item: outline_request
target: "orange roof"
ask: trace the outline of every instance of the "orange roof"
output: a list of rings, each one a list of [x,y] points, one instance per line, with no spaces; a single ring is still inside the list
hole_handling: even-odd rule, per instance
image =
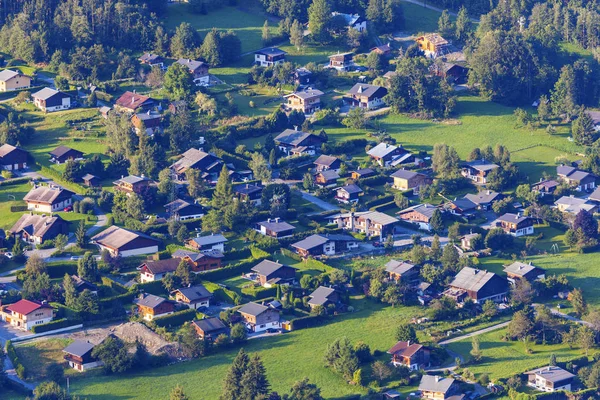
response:
[[[147,96],[146,96],[128,91],[116,100],[116,105],[125,108],[129,109],[134,110],[142,106],[146,101],[151,99]]]
[[[410,342],[398,341],[389,351],[388,349],[388,354],[395,354],[401,356],[411,357],[420,350],[423,346],[417,343],[410,344]]]

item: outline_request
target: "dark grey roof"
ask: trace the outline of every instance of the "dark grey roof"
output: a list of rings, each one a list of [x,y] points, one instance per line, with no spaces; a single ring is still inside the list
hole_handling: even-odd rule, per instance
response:
[[[340,177],[337,171],[333,170],[327,170],[325,171],[319,172],[327,181],[332,180],[336,180],[340,178]]]
[[[391,273],[399,274],[400,275],[405,274],[412,269],[415,268],[415,265],[402,261],[395,260],[391,260],[385,265],[386,269],[386,272]]]
[[[569,179],[574,181],[578,181],[578,182],[586,178],[592,176],[593,178],[593,175],[587,172],[579,170],[576,170],[566,177]]]
[[[354,184],[349,184],[338,189],[343,190],[350,194],[362,193],[363,191],[358,185]]]
[[[255,184],[244,184],[236,186],[233,190],[236,193],[248,195],[260,192],[262,192],[263,188],[261,185]]]
[[[324,155],[320,155],[314,162],[314,164],[319,165],[330,166],[339,159],[338,158],[334,156]]]
[[[420,175],[424,175],[417,172],[403,169],[399,169],[392,174],[391,177],[398,178],[406,179],[410,179],[414,177]]]
[[[63,349],[63,352],[77,356],[82,357],[94,348],[93,344],[89,342],[80,340],[76,340],[69,345]]]
[[[546,380],[552,382],[558,382],[573,378],[575,377],[575,375],[566,370],[563,369],[557,366],[549,366],[526,372],[527,375],[535,374],[534,375],[541,377]]]
[[[504,271],[506,273],[510,273],[519,276],[524,276],[537,268],[540,269],[530,263],[528,264],[520,262],[515,262],[507,266],[505,266]]]
[[[201,246],[211,245],[216,244],[223,243],[227,242],[227,239],[221,234],[212,234],[212,235],[197,237],[192,239],[194,242]]]
[[[145,265],[148,270],[154,275],[158,274],[162,274],[176,271],[177,268],[181,260],[176,258],[169,258],[161,260],[153,261],[147,261],[142,264],[143,267]]]
[[[277,220],[271,220],[259,222],[258,225],[265,227],[265,228],[274,232],[282,232],[290,230],[295,229],[295,227],[287,222],[276,219]]]
[[[183,65],[187,67],[191,70],[194,71],[202,66],[206,65],[207,64],[202,61],[200,61],[189,59],[180,58],[177,62],[179,64]]]
[[[599,187],[595,189],[593,193],[589,195],[589,199],[593,201],[600,201],[600,187]]]
[[[426,203],[422,204],[420,204],[410,207],[407,208],[398,212],[399,216],[400,215],[413,211],[417,212],[429,218],[431,218],[434,212],[434,211],[438,208],[434,206]]]
[[[113,183],[126,183],[133,184],[138,183],[144,181],[148,181],[149,179],[143,176],[140,176],[130,175],[126,177],[121,178]]]
[[[364,169],[359,169],[354,172],[358,174],[359,175],[368,175],[373,174],[376,172],[372,169],[370,168],[366,168]]]
[[[454,379],[442,376],[423,375],[420,382],[418,389],[421,391],[427,391],[436,392],[447,393],[455,381]]]
[[[293,244],[290,246],[304,250],[309,250],[323,245],[329,241],[328,239],[323,236],[316,234],[314,234],[304,239]]]
[[[298,145],[307,138],[311,135],[317,137],[319,136],[309,133],[292,129],[286,129],[273,140],[285,144],[293,146],[297,146]]]
[[[69,224],[59,216],[48,215],[44,216],[39,214],[26,214],[28,213],[22,215],[19,219],[7,232],[17,234],[25,230],[29,235],[43,238],[46,233],[57,224]]]
[[[469,200],[474,203],[478,205],[484,204],[488,204],[497,199],[500,195],[499,193],[492,191],[481,191],[476,194],[465,194],[464,198]]]
[[[50,88],[44,88],[39,91],[33,94],[32,95],[33,98],[37,98],[42,100],[46,100],[55,95],[60,93],[64,96],[62,97],[68,97],[68,95],[57,90]]]
[[[205,333],[209,333],[215,331],[226,329],[226,327],[220,319],[215,317],[207,318],[200,320],[196,320],[192,322],[201,329]]]
[[[286,52],[278,48],[274,47],[269,47],[271,48],[266,48],[256,51],[255,54],[261,54],[269,56],[275,56],[288,54]]]
[[[241,307],[238,311],[239,313],[246,314],[254,316],[257,316],[261,314],[265,311],[269,309],[269,307],[253,302],[249,302]]]
[[[492,273],[492,272],[476,269],[469,267],[464,267],[455,277],[453,281],[450,284],[450,286],[458,288],[477,292],[493,278],[496,274]]]
[[[461,209],[466,211],[467,210],[475,209],[477,206],[477,204],[467,198],[462,198],[460,199],[456,199],[450,203],[454,204],[457,207]]]
[[[203,285],[198,285],[190,287],[177,289],[183,295],[191,302],[213,296],[213,294],[206,289]]]
[[[40,186],[33,189],[27,193],[23,199],[25,202],[29,201],[45,203],[52,204],[57,198],[65,196],[73,196],[75,193],[65,189],[61,188],[55,188],[48,186]]]
[[[216,250],[204,251],[200,253],[186,250],[182,249],[177,249],[172,255],[173,258],[180,258],[189,257],[192,261],[196,262],[201,259],[205,257],[219,258],[223,258],[225,256],[220,251]]]
[[[567,166],[562,165],[558,166],[557,167],[557,175],[567,176],[577,170],[577,168],[571,166]]]
[[[155,242],[158,246],[159,241],[152,237],[142,233],[128,230],[117,226],[112,226],[90,238],[100,245],[110,247],[115,249],[119,249],[125,245],[140,237]]]
[[[134,299],[134,303],[143,306],[153,308],[155,308],[164,302],[168,301],[168,300],[162,297],[157,296],[150,294],[145,294],[144,293],[143,298],[138,298]]]
[[[529,217],[521,215],[511,213],[507,213],[497,218],[500,222],[501,221],[513,223],[520,223],[528,219],[529,219]]]
[[[382,89],[386,91],[388,90],[380,86],[367,84],[363,83],[356,83],[348,92],[349,94],[360,95],[370,97],[374,95],[378,90]]]
[[[260,275],[268,276],[282,268],[293,268],[277,262],[268,260],[264,260],[250,269]]]
[[[308,304],[315,305],[323,305],[329,300],[329,296],[336,292],[334,289],[328,287],[320,286],[308,296],[310,297]]]
[[[299,91],[295,92],[291,94],[284,96],[285,97],[296,96],[304,100],[311,99],[317,97],[323,96],[325,94],[321,91],[316,89],[309,89],[311,90]]]
[[[85,174],[82,178],[82,180],[87,181],[93,179],[98,178],[97,176],[90,174]]]
[[[493,170],[494,169],[500,167],[496,164],[485,160],[473,160],[475,161],[470,161],[463,164],[474,169],[478,171],[484,172]]]
[[[66,146],[62,146],[59,146],[49,153],[51,155],[55,157],[61,157],[67,153],[71,151],[75,151],[82,154],[84,153]]]

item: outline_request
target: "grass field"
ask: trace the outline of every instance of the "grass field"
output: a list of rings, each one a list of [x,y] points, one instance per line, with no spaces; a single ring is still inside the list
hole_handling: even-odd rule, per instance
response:
[[[437,32],[438,28],[438,21],[440,14],[439,12],[425,8],[415,4],[406,2],[402,2],[403,12],[404,10],[405,25],[403,31],[410,33],[424,33]],[[453,16],[451,20],[455,20]]]
[[[61,351],[73,341],[70,339],[60,339],[54,338],[52,339],[37,341],[14,347],[19,358],[22,362],[28,374],[27,379],[34,381],[44,380],[45,368],[52,363],[64,363],[64,353]]]
[[[24,183],[17,185],[12,185],[0,186],[0,214],[2,217],[0,223],[0,228],[5,229],[5,230],[13,226],[15,222],[19,219],[22,213],[11,213],[10,208],[17,205],[26,205],[21,199],[28,193],[32,186],[28,183]]]

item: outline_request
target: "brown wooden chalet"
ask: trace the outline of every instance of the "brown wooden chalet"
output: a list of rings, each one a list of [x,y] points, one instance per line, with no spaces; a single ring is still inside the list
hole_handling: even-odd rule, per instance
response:
[[[383,56],[390,56],[392,51],[390,44],[391,43],[387,43],[382,45],[376,46],[370,49],[371,52],[374,52],[379,54]]]
[[[459,387],[455,380],[451,378],[438,375],[428,375],[426,374],[422,376],[418,389],[420,391],[422,399],[443,400],[449,400],[454,395],[458,393]]]
[[[293,154],[308,154],[315,155],[317,150],[326,141],[321,136],[311,133],[304,132],[293,129],[286,129],[274,139],[276,144],[282,152],[289,156]]]
[[[23,214],[19,219],[7,232],[29,243],[41,244],[45,241],[54,239],[58,234],[68,234],[69,230],[69,223],[57,215],[42,215],[30,213],[28,214]]]
[[[292,225],[278,218],[272,219],[270,218],[265,221],[258,222],[256,228],[257,231],[266,236],[272,237],[278,239],[292,236],[296,228]]]
[[[112,226],[97,234],[91,238],[92,242],[96,244],[101,250],[107,250],[113,256],[119,256],[124,257],[154,253],[158,252],[158,247],[159,241],[152,237],[139,232],[132,231],[116,226]]]
[[[130,175],[117,180],[113,182],[114,189],[122,192],[128,195],[132,193],[138,194],[142,194],[148,187],[152,181],[148,178],[143,175],[140,176]]]
[[[325,307],[331,304],[335,305],[340,301],[340,297],[336,290],[330,287],[320,286],[310,294],[308,302],[307,302],[311,309],[312,309],[318,306]]]
[[[222,264],[223,253],[217,250],[204,251],[200,253],[181,249],[174,252],[172,256],[173,258],[184,259],[190,264],[190,267],[193,272],[200,272],[212,270],[220,268]]]
[[[84,185],[94,188],[95,187],[99,187],[101,184],[101,179],[94,175],[90,174],[85,174],[82,178]]]
[[[327,170],[336,170],[338,173],[342,163],[340,159],[334,156],[326,155],[320,155],[314,162],[316,172],[319,172]]]
[[[580,170],[575,167],[562,165],[557,167],[557,173],[558,179],[564,182],[569,186],[574,189],[578,191],[586,191],[594,189],[595,187],[596,176],[588,172]]]
[[[387,94],[387,90],[385,87],[363,83],[357,83],[347,92],[347,96],[344,97],[344,101],[353,107],[358,107],[366,109],[373,109],[381,107],[385,104],[383,99]]]
[[[13,146],[9,144],[3,144],[0,148],[0,169],[11,171],[19,170],[27,168],[27,164],[29,153],[21,148]]]
[[[356,249],[359,245],[359,241],[350,235],[344,234],[314,234],[290,245],[295,249],[296,253],[305,258],[310,256],[315,257],[323,255],[332,255]]]
[[[353,60],[353,55],[352,51],[347,53],[340,53],[329,56],[329,67],[342,71],[346,71],[354,65]]]
[[[256,303],[251,302],[242,306],[238,311],[247,329],[256,333],[264,331],[268,329],[276,329],[280,328],[280,312],[274,308]]]
[[[153,261],[145,261],[137,268],[140,272],[140,282],[143,283],[161,280],[166,274],[175,272],[181,260],[177,258],[170,258],[166,259]]]
[[[385,270],[388,274],[388,278],[397,282],[402,280],[406,282],[418,277],[419,272],[419,268],[412,264],[407,262],[395,260],[390,260],[385,266]]]
[[[395,366],[401,365],[413,370],[418,370],[429,365],[430,355],[430,350],[426,347],[417,343],[412,343],[409,341],[399,341],[391,348],[386,352],[392,356],[391,362]]]
[[[185,173],[190,169],[196,169],[200,171],[203,178],[210,182],[216,181],[223,165],[223,161],[214,154],[212,153],[207,153],[201,150],[192,148],[183,153],[181,158],[171,165],[170,168],[179,180],[186,180]]]
[[[277,284],[288,284],[294,281],[296,272],[296,268],[291,267],[280,263],[268,260],[263,260],[252,268],[251,271],[255,273],[257,282],[264,286],[269,286]]]
[[[315,184],[321,186],[325,187],[337,184],[337,181],[340,177],[336,170],[325,170],[318,173],[314,175]]]
[[[522,216],[520,213],[516,214],[510,213],[506,213],[498,218],[497,220],[492,223],[492,226],[498,227],[504,230],[506,233],[516,237],[533,234],[534,232],[534,223],[533,219],[527,216]]]
[[[286,100],[286,108],[290,110],[294,110],[302,112],[305,114],[311,114],[321,109],[321,97],[325,94],[321,91],[316,89],[310,89],[303,91],[295,92],[291,94],[284,96]]]
[[[137,113],[132,116],[131,122],[135,129],[138,134],[145,133],[151,136],[161,131],[162,115],[156,111],[148,110],[141,113]]]
[[[444,54],[448,51],[449,42],[440,35],[436,33],[431,33],[433,34],[428,34],[418,37],[416,41],[422,51],[431,53],[437,56]]]
[[[362,195],[363,191],[358,185],[354,184],[349,184],[344,186],[337,189],[336,192],[335,198],[338,202],[346,204],[352,203],[356,203],[359,201],[359,197]]]
[[[507,275],[508,282],[515,283],[519,279],[526,280],[530,282],[541,279],[545,279],[545,270],[539,267],[535,266],[530,263],[515,262],[511,264],[504,267],[504,271]]]
[[[177,63],[187,67],[195,80],[199,80],[204,79],[208,83],[209,68],[208,64],[207,64],[202,61],[180,58],[182,59],[178,59]]]
[[[64,358],[68,363],[70,367],[80,372],[82,372],[102,365],[103,363],[99,360],[91,355],[95,345],[87,341],[76,340],[63,349]]]
[[[171,314],[175,311],[175,306],[174,302],[161,297],[150,294],[141,294],[138,298],[134,299],[134,304],[138,305],[138,314],[141,315],[144,320],[152,321],[153,319]]]
[[[195,329],[199,337],[204,340],[210,341],[214,341],[219,335],[224,334],[228,334],[228,329],[226,325],[218,318],[214,317],[206,318],[200,320],[196,320],[192,322],[192,325]]]
[[[172,292],[173,296],[178,303],[185,305],[190,308],[195,309],[203,307],[209,307],[213,294],[206,289],[203,285],[196,285],[188,287],[177,289]]]
[[[155,101],[150,97],[135,93],[136,92],[127,91],[117,99],[115,103],[115,108],[118,110],[128,112],[134,112],[139,109],[148,110],[155,106]]]
[[[360,169],[351,172],[351,178],[355,180],[372,176],[376,175],[376,173],[373,169],[369,168],[364,168],[366,169]]]
[[[82,160],[84,153],[78,150],[65,146],[59,146],[49,153],[50,157],[50,161],[59,164],[63,163],[69,160]]]
[[[475,160],[473,161],[465,162],[462,167],[461,174],[465,177],[472,180],[476,183],[481,184],[486,184],[488,174],[493,170],[497,169],[499,166],[491,162],[484,160]]]
[[[385,167],[390,166],[393,161],[398,157],[408,152],[401,146],[396,146],[388,144],[389,143],[382,142],[367,151],[367,155],[372,159],[376,161],[380,166]]]
[[[444,295],[452,298],[458,302],[461,302],[468,298],[472,299],[475,303],[482,304],[487,300],[491,300],[497,302],[503,301],[508,292],[508,284],[507,280],[499,276],[494,273],[469,267],[464,267],[455,277],[453,281],[449,284],[449,289],[444,292]]]

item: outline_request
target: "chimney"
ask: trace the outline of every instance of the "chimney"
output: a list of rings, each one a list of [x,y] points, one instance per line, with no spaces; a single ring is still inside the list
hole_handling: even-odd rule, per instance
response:
[[[298,131],[298,126],[296,125],[294,125],[294,130],[297,131]]]
[[[490,195],[492,193],[490,192],[492,191],[488,190],[486,191],[487,195]]]
[[[144,174],[141,174],[141,178],[145,178]]]
[[[135,97],[133,96],[132,95],[131,104],[134,104],[135,102]]]
[[[411,343],[410,344],[410,340],[408,340],[407,343],[407,347],[409,347]]]
[[[277,218],[275,218],[274,222],[277,223],[279,223],[280,219],[278,216]]]
[[[435,381],[437,384],[440,380],[440,376],[436,375],[435,377]]]

